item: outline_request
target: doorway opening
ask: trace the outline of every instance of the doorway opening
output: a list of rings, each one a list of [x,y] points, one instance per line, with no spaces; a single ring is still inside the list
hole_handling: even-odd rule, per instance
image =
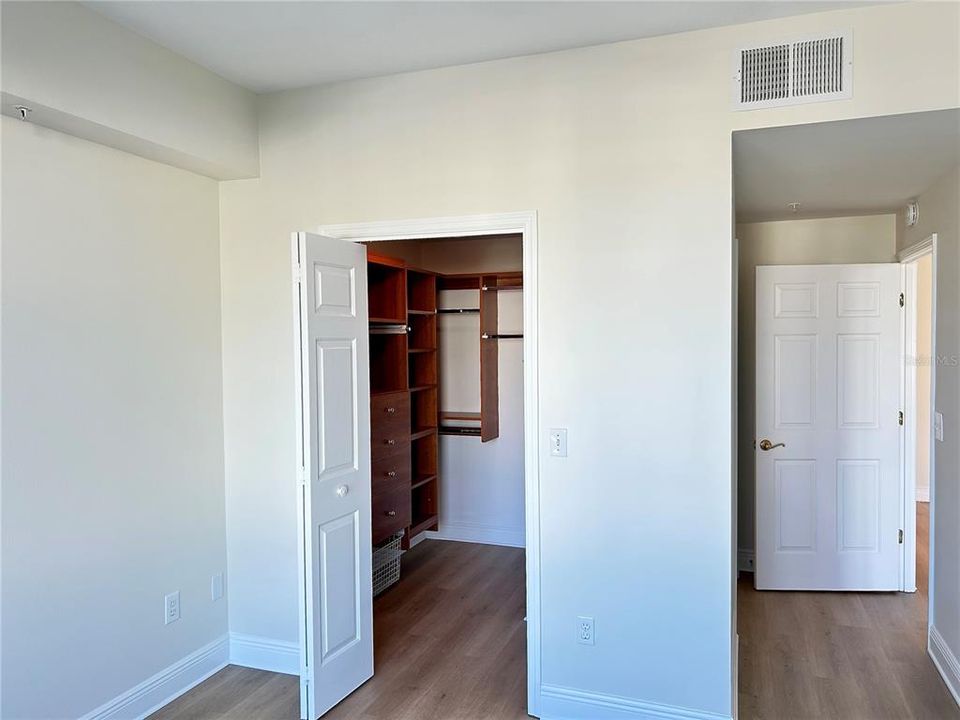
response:
[[[371,474],[372,586],[377,595],[372,604],[372,678],[355,691],[360,682],[345,683],[341,701],[306,714],[351,717],[388,702],[395,717],[445,716],[460,713],[513,717],[539,711],[539,484],[536,439],[536,214],[511,214],[322,227],[320,234],[362,247],[369,315],[369,379]],[[302,674],[306,686],[324,670],[315,666]]]
[[[912,250],[906,207],[954,171],[960,161],[960,115],[956,110],[739,132],[733,139],[738,267],[738,581],[736,585],[739,717],[892,716],[956,716],[948,680],[927,649],[933,620],[926,588],[935,581],[929,559],[937,508],[924,488],[936,482],[928,432],[933,432],[932,402],[936,371],[932,319],[936,306],[934,242]]]

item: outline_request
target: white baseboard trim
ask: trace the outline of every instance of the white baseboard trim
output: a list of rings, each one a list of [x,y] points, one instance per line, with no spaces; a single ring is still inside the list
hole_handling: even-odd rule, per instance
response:
[[[134,687],[83,716],[80,720],[121,720],[142,719],[164,706],[228,665],[228,639],[225,635],[188,655]]]
[[[230,664],[257,669],[292,675],[299,675],[300,669],[300,649],[297,643],[276,640],[263,637],[231,632],[229,636],[229,656]]]
[[[424,533],[428,538],[434,539],[525,548],[525,537],[523,528],[508,527],[466,522],[446,522],[441,520],[439,530]]]
[[[741,549],[738,552],[738,571],[743,572],[755,572],[755,554],[753,550]]]
[[[618,696],[595,693],[558,686],[545,685],[541,687],[541,720],[554,720],[588,718],[595,720],[729,720],[731,716],[687,708],[631,699]]]
[[[916,487],[916,502],[930,502],[930,496],[929,487],[924,488]]]
[[[936,628],[931,626],[929,630],[928,647],[928,652],[955,701],[960,705],[960,662]]]

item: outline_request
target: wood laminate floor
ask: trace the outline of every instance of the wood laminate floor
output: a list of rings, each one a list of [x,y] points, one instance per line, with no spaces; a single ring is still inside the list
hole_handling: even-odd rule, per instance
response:
[[[523,549],[430,540],[420,543],[404,556],[403,574],[399,583],[374,601],[375,676],[326,715],[324,720],[520,720],[526,717],[525,569]],[[148,720],[296,720],[299,716],[299,684],[298,677],[229,666],[156,713]]]
[[[751,575],[742,576],[738,586],[738,631],[740,635],[739,707],[741,720],[887,720],[943,720],[960,718],[960,712],[926,652],[929,518],[929,504],[917,503],[917,593],[839,593],[755,592]]]
[[[955,720],[960,713],[926,653],[928,505],[918,505],[918,593],[907,594],[756,592],[748,575],[738,586],[738,628],[740,635],[740,720]],[[374,603],[376,676],[325,716],[331,720],[522,720],[525,716],[524,552],[518,549],[426,540],[405,555],[403,579]],[[150,720],[294,720],[300,716],[297,677],[230,666],[155,714]]]

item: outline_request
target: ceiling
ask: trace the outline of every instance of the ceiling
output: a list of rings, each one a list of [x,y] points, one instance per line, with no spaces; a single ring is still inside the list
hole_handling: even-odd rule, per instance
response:
[[[734,179],[738,222],[878,213],[898,210],[909,200],[915,198],[960,162],[960,110],[939,111],[738,132],[734,134]],[[800,202],[799,210],[795,215],[787,205],[792,202]]]
[[[842,8],[871,3],[796,1],[609,2],[605,1],[422,2],[418,1],[377,2],[213,1],[100,0],[83,4],[240,85],[258,93],[539,53]]]

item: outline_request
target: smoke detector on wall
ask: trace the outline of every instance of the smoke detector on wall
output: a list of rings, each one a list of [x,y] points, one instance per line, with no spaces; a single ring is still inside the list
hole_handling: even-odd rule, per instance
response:
[[[757,46],[738,48],[735,53],[734,106],[738,111],[852,98],[853,34],[847,31]]]
[[[906,225],[910,227],[916,225],[919,219],[919,206],[917,201],[910,201],[907,206],[905,216]]]

